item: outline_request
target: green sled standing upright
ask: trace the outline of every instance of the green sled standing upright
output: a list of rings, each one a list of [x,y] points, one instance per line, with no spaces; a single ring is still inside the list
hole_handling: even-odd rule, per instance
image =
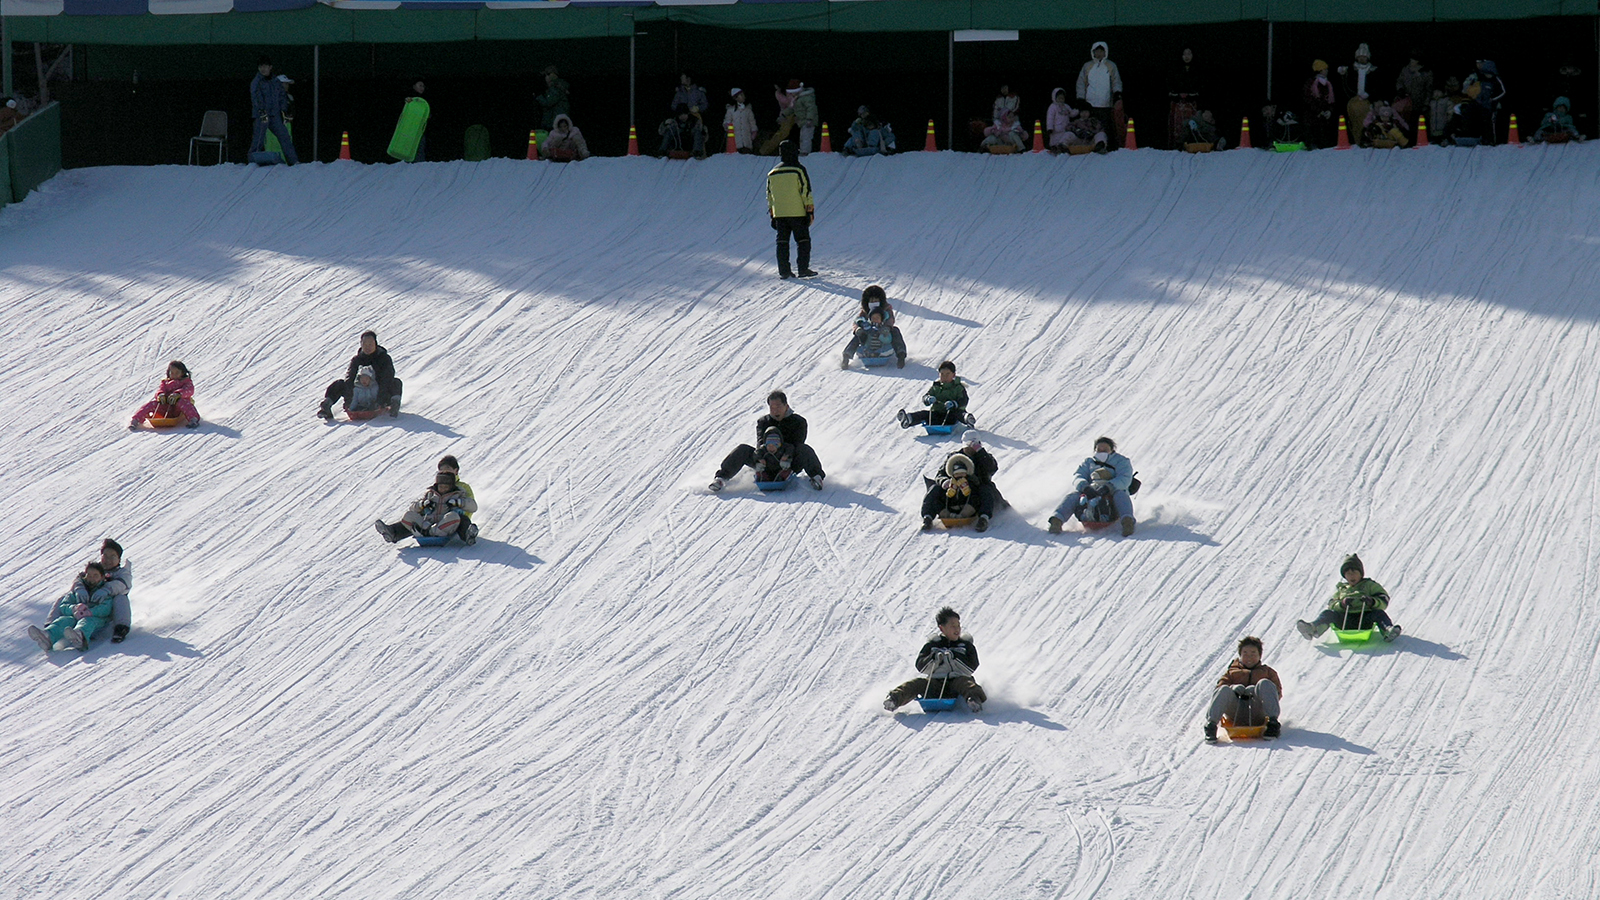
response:
[[[411,97],[406,100],[387,152],[390,157],[409,163],[414,160],[430,114],[430,107],[422,97]]]

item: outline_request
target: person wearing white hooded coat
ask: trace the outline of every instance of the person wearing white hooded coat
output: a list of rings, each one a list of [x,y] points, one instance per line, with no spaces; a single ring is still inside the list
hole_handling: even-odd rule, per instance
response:
[[[1076,96],[1090,107],[1093,115],[1103,124],[1114,123],[1113,110],[1114,104],[1121,99],[1123,84],[1118,67],[1109,58],[1109,47],[1105,41],[1095,41],[1091,47],[1091,59],[1082,65],[1076,84]]]

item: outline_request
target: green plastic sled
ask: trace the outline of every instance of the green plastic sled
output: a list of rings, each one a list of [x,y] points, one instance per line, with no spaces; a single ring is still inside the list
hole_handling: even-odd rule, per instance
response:
[[[464,146],[464,160],[472,162],[484,161],[491,157],[490,137],[486,126],[479,124],[471,126],[466,130]]]
[[[281,144],[275,135],[269,129],[265,134],[264,151],[270,153],[276,153],[283,157],[283,149]],[[283,124],[285,130],[293,141],[292,121],[284,119]]]
[[[1377,633],[1377,628],[1375,625],[1368,628],[1347,630],[1334,627],[1329,628],[1340,644],[1359,645],[1364,645],[1370,642]]]
[[[414,160],[428,121],[430,110],[428,103],[420,97],[410,97],[404,105],[393,136],[387,150],[388,156],[408,163]]]

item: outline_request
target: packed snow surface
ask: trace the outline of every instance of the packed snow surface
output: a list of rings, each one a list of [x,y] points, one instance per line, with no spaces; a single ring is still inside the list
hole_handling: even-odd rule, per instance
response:
[[[816,280],[777,280],[759,159],[657,160],[73,169],[0,213],[0,300],[9,320],[0,373],[12,515],[0,559],[8,600],[0,617],[0,897],[299,898],[1591,898],[1597,896],[1600,507],[1600,149],[1570,147],[1293,154],[813,157]],[[1012,504],[988,532],[918,533],[921,479],[952,445],[896,426],[946,357],[957,362]],[[24,636],[106,535],[121,539],[136,573],[130,640],[45,656]],[[744,472],[719,496],[705,485],[778,387],[786,389],[829,473],[825,489],[761,495]],[[991,702],[982,715],[880,709],[946,603],[975,637]],[[1199,729],[1210,691],[1243,634],[1260,634],[1285,686],[1283,740],[1204,746]],[[1114,436],[1144,481],[1137,534],[1046,534],[1045,521],[1098,434]],[[476,547],[425,550],[382,542],[371,522],[397,519],[446,452],[458,455],[483,507]],[[1300,639],[1293,623],[1320,610],[1352,550],[1389,591],[1404,638],[1357,652]],[[313,411],[370,326],[394,356],[407,393],[401,417],[325,426]],[[905,370],[838,368],[860,289],[885,286],[912,352]],[[161,434],[124,428],[175,357],[193,369],[204,427]]]

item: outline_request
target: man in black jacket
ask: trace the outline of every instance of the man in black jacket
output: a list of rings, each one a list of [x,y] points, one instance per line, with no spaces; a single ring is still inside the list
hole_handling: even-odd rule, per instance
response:
[[[942,698],[962,695],[973,713],[981,712],[987,698],[985,692],[972,676],[979,663],[978,655],[970,635],[962,631],[959,615],[951,607],[943,607],[936,616],[939,634],[925,643],[916,658],[916,667],[923,676],[904,683],[893,689],[884,702],[884,709],[890,712],[918,697]]]
[[[782,443],[794,447],[792,461],[794,467],[805,471],[814,489],[821,490],[825,475],[817,455],[806,443],[808,428],[806,420],[789,407],[785,392],[775,389],[768,396],[769,414],[760,417],[756,424],[757,443],[763,442],[768,427],[776,427],[782,437]],[[709,486],[712,492],[720,491],[728,479],[745,466],[755,467],[757,451],[754,445],[740,444],[725,458]]]
[[[361,335],[360,350],[350,361],[345,378],[328,385],[317,415],[326,420],[333,420],[332,408],[335,401],[341,399],[349,403],[359,369],[364,366],[372,366],[379,386],[379,406],[388,408],[391,417],[397,417],[401,405],[402,382],[395,375],[395,368],[388,351],[379,345],[374,331],[368,330]]]

